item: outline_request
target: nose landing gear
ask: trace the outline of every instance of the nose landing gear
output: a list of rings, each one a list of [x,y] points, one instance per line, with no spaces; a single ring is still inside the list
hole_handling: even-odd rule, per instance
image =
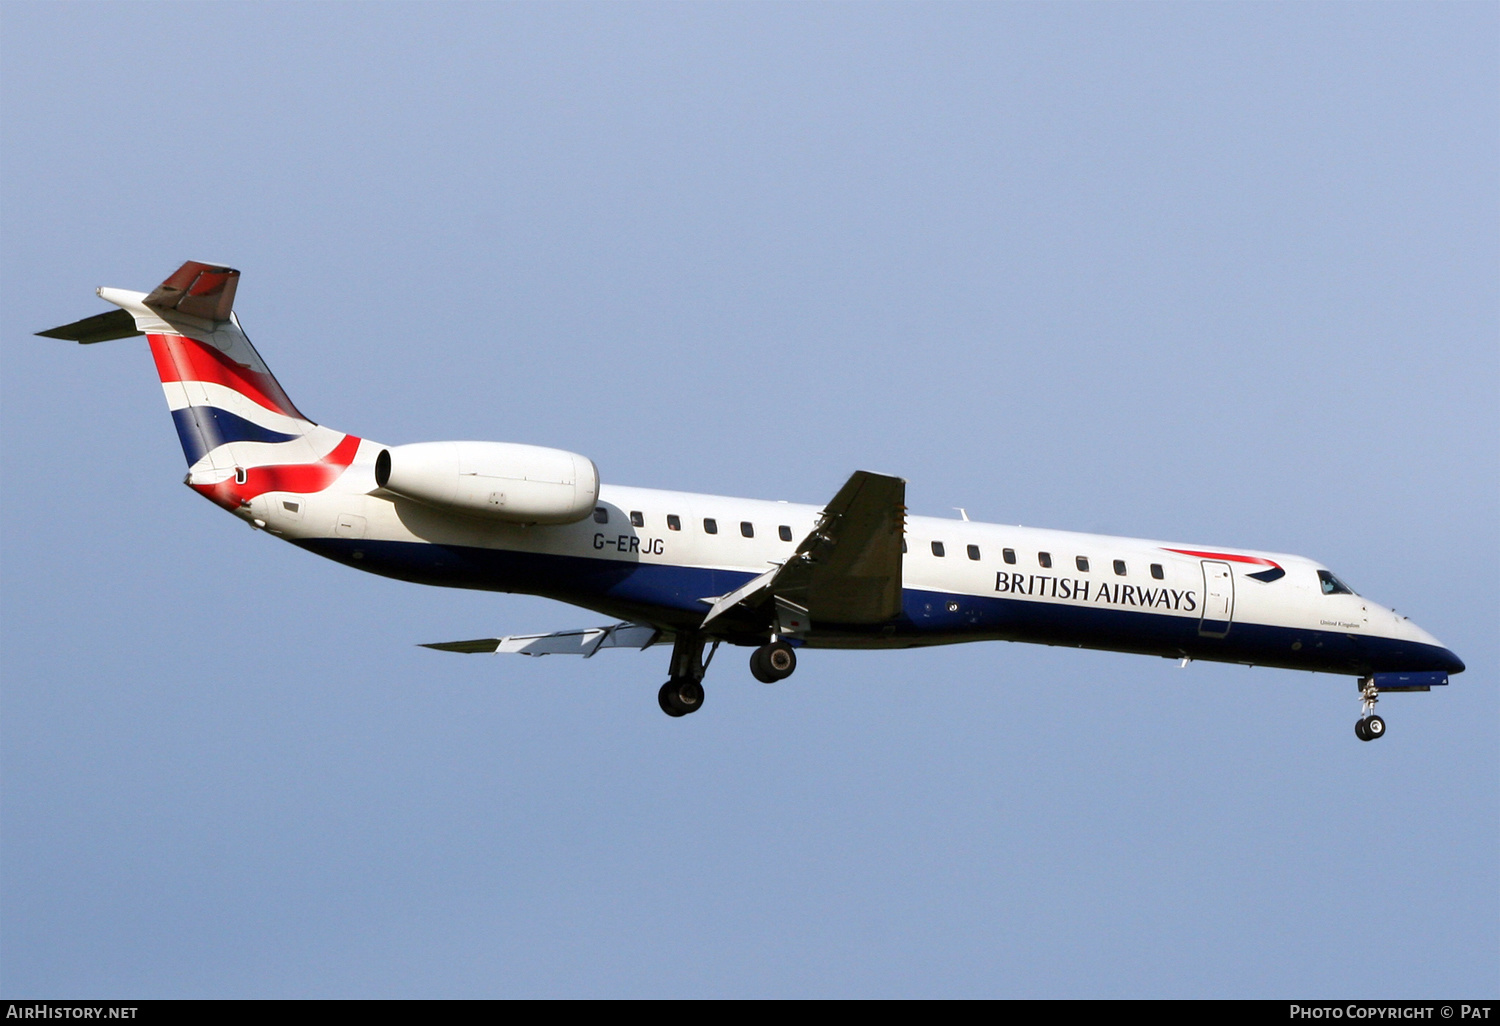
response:
[[[1364,677],[1359,682],[1362,703],[1361,716],[1355,723],[1355,734],[1361,741],[1372,741],[1385,735],[1385,725],[1383,718],[1373,713],[1373,709],[1378,700],[1378,690],[1372,677]]]
[[[797,661],[794,648],[784,641],[775,640],[756,649],[750,660],[750,668],[753,676],[762,683],[773,683],[789,677],[795,670]]]

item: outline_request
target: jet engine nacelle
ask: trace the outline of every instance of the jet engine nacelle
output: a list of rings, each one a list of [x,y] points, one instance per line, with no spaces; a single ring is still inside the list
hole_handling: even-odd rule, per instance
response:
[[[376,461],[376,482],[381,488],[436,508],[520,524],[562,524],[578,522],[591,514],[600,491],[597,467],[586,457],[561,450],[511,443],[460,441],[407,444],[381,450]]]

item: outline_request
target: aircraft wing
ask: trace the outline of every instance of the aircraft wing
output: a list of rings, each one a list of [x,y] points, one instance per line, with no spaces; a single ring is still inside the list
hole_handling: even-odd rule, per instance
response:
[[[533,656],[553,654],[570,654],[591,657],[600,649],[618,647],[642,649],[670,636],[648,625],[623,622],[611,626],[558,632],[547,634],[517,635],[503,637],[427,644],[421,646],[437,650],[464,653],[516,653]]]
[[[904,479],[857,470],[825,508],[814,530],[800,543],[794,555],[780,567],[759,576],[736,591],[714,599],[704,625],[739,605],[757,607],[774,598],[780,612],[801,609],[807,620],[847,624],[880,622],[894,618],[901,610],[902,548],[905,520]]]

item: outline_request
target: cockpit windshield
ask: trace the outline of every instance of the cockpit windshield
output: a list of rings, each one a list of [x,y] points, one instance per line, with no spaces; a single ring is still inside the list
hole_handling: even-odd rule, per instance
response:
[[[1320,580],[1322,592],[1326,595],[1339,594],[1347,594],[1352,595],[1357,594],[1332,573],[1325,570],[1318,570],[1317,574]]]

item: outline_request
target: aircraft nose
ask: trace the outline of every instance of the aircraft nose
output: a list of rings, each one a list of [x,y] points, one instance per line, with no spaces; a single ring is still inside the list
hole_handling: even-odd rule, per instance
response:
[[[1436,637],[1409,621],[1405,621],[1407,629],[1412,632],[1411,636],[1422,645],[1420,660],[1426,669],[1439,670],[1452,675],[1465,671],[1465,664],[1455,653],[1440,642]]]

